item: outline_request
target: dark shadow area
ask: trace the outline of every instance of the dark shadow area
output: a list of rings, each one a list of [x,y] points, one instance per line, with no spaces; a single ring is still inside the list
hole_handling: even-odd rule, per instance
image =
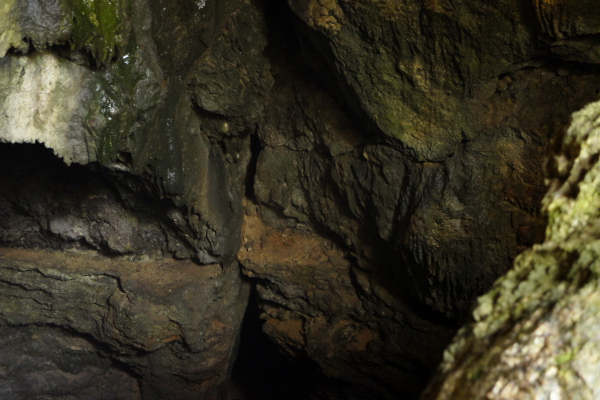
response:
[[[251,153],[251,157],[246,176],[245,183],[245,196],[255,202],[256,202],[256,196],[254,192],[254,187],[259,154],[262,150],[262,146],[260,140],[256,134],[252,134],[250,138]]]
[[[0,326],[0,399],[84,398],[92,400],[126,398],[134,398],[139,392],[137,377],[133,375],[129,369],[105,356],[101,345],[89,337],[70,331],[58,326],[41,324],[12,327],[8,326]]]
[[[271,72],[275,80],[275,92],[291,85],[296,91],[298,85],[315,87],[327,94],[346,114],[354,124],[361,127],[364,134],[361,140],[365,143],[385,143],[389,145],[398,146],[400,142],[394,141],[390,142],[386,136],[381,134],[365,114],[360,106],[354,93],[348,86],[336,73],[338,67],[332,64],[330,54],[331,50],[317,33],[310,30],[294,13],[286,2],[263,0],[255,0],[264,11],[267,26],[268,44],[265,50],[265,56],[269,59],[272,68]]]
[[[232,380],[244,395],[244,400],[259,400],[276,399],[299,400],[307,399],[316,392],[319,384],[324,378],[315,363],[307,359],[290,360],[278,350],[277,346],[263,333],[256,289],[253,288],[242,326],[238,356],[232,372]]]
[[[238,351],[238,356],[232,371],[232,379],[235,390],[224,396],[226,400],[347,400],[384,400],[378,394],[362,386],[330,378],[324,375],[317,364],[309,359],[298,355],[293,359],[279,351],[277,345],[272,342],[262,330],[263,323],[260,318],[259,299],[255,288],[253,287],[241,330],[241,338]],[[410,399],[413,397],[407,396],[403,399]]]
[[[126,172],[112,171],[95,164],[83,166],[76,164],[68,166],[41,144],[0,144],[0,167],[3,172],[0,176],[0,246],[61,250],[69,248],[95,250],[106,256],[129,255],[133,256],[150,255],[180,258],[194,258],[193,246],[184,239],[187,227],[181,212],[175,208],[170,200],[160,198],[150,183]]]

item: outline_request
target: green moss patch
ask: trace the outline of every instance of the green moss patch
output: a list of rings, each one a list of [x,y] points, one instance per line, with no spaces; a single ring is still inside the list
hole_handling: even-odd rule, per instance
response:
[[[129,28],[128,17],[130,9],[128,0],[64,0],[73,13],[72,47],[90,52],[98,64],[105,65],[113,59],[119,49],[126,45]]]

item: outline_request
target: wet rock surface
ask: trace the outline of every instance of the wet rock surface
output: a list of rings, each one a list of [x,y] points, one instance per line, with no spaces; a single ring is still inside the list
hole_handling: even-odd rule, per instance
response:
[[[105,382],[140,382],[140,391],[127,391],[134,398],[175,398],[167,385],[176,385],[182,396],[230,396],[219,389],[230,377],[247,296],[246,280],[255,293],[252,317],[272,346],[291,360],[303,360],[301,371],[318,383],[301,392],[304,398],[337,399],[414,398],[421,392],[457,327],[468,319],[475,299],[508,270],[517,254],[542,240],[546,220],[539,210],[545,191],[543,165],[557,138],[563,136],[572,112],[598,97],[597,9],[590,1],[426,1],[306,0],[283,2],[236,0],[217,1],[75,0],[11,0],[0,5],[0,165],[5,173],[0,179],[0,238],[6,265],[14,264],[0,295],[7,302],[1,328],[26,345],[28,357],[48,357],[47,376],[68,372],[57,363],[62,351],[38,354],[27,338],[55,328],[67,361],[70,341],[87,340],[94,348],[66,392],[95,376],[101,392]],[[48,259],[66,281],[35,273]],[[160,300],[165,279],[187,294]],[[77,311],[67,306],[74,295],[83,301]],[[262,394],[295,395],[263,387]],[[121,280],[133,285],[124,292],[114,282]],[[51,251],[77,251],[72,259]],[[37,254],[36,259],[21,260],[22,254]],[[28,360],[20,371],[28,375]]]

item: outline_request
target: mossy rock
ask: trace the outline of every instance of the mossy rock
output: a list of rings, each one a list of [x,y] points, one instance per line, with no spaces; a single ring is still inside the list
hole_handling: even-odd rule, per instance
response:
[[[595,333],[600,327],[600,199],[600,131],[598,123],[600,119],[600,101],[586,107],[573,115],[573,122],[564,139],[561,148],[549,164],[549,189],[543,201],[544,209],[549,218],[545,241],[517,257],[512,270],[496,282],[492,289],[478,300],[473,322],[462,328],[446,352],[438,375],[424,395],[426,399],[452,399],[475,398],[498,399],[561,398],[596,399],[600,397],[600,371],[597,367],[600,357],[600,340]]]
[[[63,0],[72,13],[73,19],[73,25],[71,43],[73,49],[81,49],[90,53],[98,64],[104,65],[111,61],[119,51],[126,45],[130,29],[129,14],[130,16],[130,2],[126,0]]]

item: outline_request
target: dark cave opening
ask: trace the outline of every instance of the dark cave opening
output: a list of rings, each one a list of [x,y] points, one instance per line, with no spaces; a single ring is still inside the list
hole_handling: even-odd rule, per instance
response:
[[[240,341],[237,354],[237,358],[232,371],[232,382],[241,397],[229,396],[226,400],[260,400],[275,399],[298,400],[314,399],[339,400],[353,399],[368,400],[378,400],[383,398],[361,386],[341,381],[325,376],[317,363],[307,357],[300,354],[289,355],[282,352],[279,348],[262,330],[263,321],[260,316],[259,297],[254,286],[253,286],[241,329]]]
[[[237,358],[232,371],[232,381],[243,392],[245,400],[276,399],[282,399],[299,400],[308,398],[309,394],[313,393],[316,385],[321,376],[318,366],[308,360],[299,359],[292,361],[278,350],[277,346],[263,333],[257,294],[253,286],[242,326]]]
[[[68,166],[41,143],[30,144],[0,144],[0,167],[4,172],[0,179],[0,246],[59,250],[70,249],[94,250],[106,256],[125,256],[138,257],[143,255],[170,256],[180,259],[193,258],[194,252],[192,246],[186,238],[186,226],[178,216],[182,214],[169,199],[160,198],[152,184],[126,172],[109,170],[96,164]]]

